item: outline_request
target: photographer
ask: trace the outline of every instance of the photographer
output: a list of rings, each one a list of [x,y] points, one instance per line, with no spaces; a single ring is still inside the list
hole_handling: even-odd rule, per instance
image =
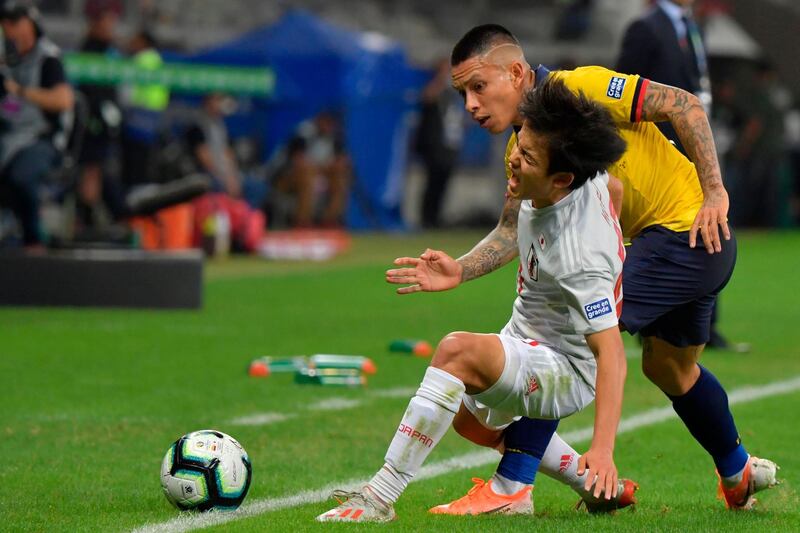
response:
[[[38,188],[47,174],[60,164],[60,153],[53,141],[60,128],[60,114],[73,108],[74,94],[67,82],[58,47],[44,37],[37,10],[29,3],[16,0],[5,0],[0,8],[0,17],[5,43],[5,53],[2,62],[0,94],[0,186],[7,195],[10,206],[20,221],[25,247],[34,247],[40,245]]]

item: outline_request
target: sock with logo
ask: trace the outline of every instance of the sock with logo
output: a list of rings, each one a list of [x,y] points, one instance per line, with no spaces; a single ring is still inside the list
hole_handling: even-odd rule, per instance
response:
[[[711,456],[721,477],[735,484],[736,477],[740,478],[749,456],[741,443],[729,406],[727,394],[713,374],[699,364],[700,375],[697,381],[685,394],[678,396],[667,395],[672,402],[673,408],[694,437]]]
[[[503,456],[493,477],[492,489],[498,494],[511,495],[534,483],[539,464],[551,439],[558,425],[558,420],[531,419],[523,417],[507,427],[504,433],[504,442],[505,448]]]
[[[586,476],[586,472],[582,475],[578,475],[577,471],[580,455],[555,432],[552,437],[542,458],[539,469],[544,474],[571,487],[574,491],[582,495],[586,492],[584,487]]]
[[[429,367],[416,394],[411,400],[386,454],[384,467],[370,480],[369,485],[383,502],[394,503],[405,489],[408,483],[417,472],[426,458],[447,431],[460,406],[465,387],[462,381],[449,373],[437,368]]]

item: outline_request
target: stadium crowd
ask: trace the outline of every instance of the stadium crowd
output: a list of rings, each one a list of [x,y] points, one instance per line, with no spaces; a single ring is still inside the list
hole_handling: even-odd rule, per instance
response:
[[[201,245],[210,232],[228,231],[232,250],[254,251],[267,228],[345,228],[349,199],[353,196],[354,171],[340,117],[328,110],[299,124],[279,148],[266,155],[259,149],[257,140],[230,136],[225,117],[238,105],[234,95],[212,92],[201,98],[174,98],[168,87],[153,83],[104,84],[70,83],[58,46],[48,38],[40,13],[25,0],[4,0],[0,14],[4,36],[0,118],[0,245],[39,248],[62,241],[142,241],[142,232],[157,231],[145,244],[156,248],[168,241],[188,246]],[[711,118],[723,171],[731,196],[731,222],[738,227],[784,227],[800,223],[800,111],[772,65],[765,59],[710,67]],[[428,83],[419,90],[416,141],[409,143],[410,156],[425,168],[427,183],[423,191],[419,219],[422,227],[438,227],[448,222],[441,216],[451,178],[468,148],[464,138],[468,121],[448,83],[447,63],[436,62]],[[119,58],[126,57],[141,69],[158,70],[164,66],[158,39],[144,26],[123,42],[119,25],[126,5],[120,0],[85,0],[86,33],[79,51]],[[204,176],[204,185],[164,199],[164,205],[194,197],[166,210],[138,209],[130,196],[147,185],[157,201],[160,187],[188,176]],[[582,24],[558,39],[574,39]],[[55,223],[47,216],[52,205],[57,205]],[[172,240],[162,234],[182,233]]]

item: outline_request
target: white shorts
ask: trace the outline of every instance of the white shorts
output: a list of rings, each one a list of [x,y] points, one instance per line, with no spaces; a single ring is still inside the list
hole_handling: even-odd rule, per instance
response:
[[[594,388],[583,379],[570,363],[567,356],[534,341],[527,341],[503,334],[497,334],[505,351],[504,369],[499,380],[484,392],[474,395],[464,395],[463,404],[485,427],[500,430],[522,416],[545,419],[560,419],[580,411],[593,401],[595,394]]]

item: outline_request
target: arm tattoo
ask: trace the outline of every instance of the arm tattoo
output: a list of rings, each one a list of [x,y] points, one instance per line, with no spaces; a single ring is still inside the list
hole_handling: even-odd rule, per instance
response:
[[[506,202],[498,225],[468,253],[458,259],[463,268],[462,275],[462,282],[471,280],[491,272],[503,266],[512,260],[518,254],[517,241],[517,219],[521,201],[509,198]]]
[[[705,194],[722,185],[721,173],[709,122],[701,103],[695,95],[681,89],[650,81],[645,92],[641,116],[641,121],[670,121],[687,152],[691,161],[696,165],[701,185]]]

